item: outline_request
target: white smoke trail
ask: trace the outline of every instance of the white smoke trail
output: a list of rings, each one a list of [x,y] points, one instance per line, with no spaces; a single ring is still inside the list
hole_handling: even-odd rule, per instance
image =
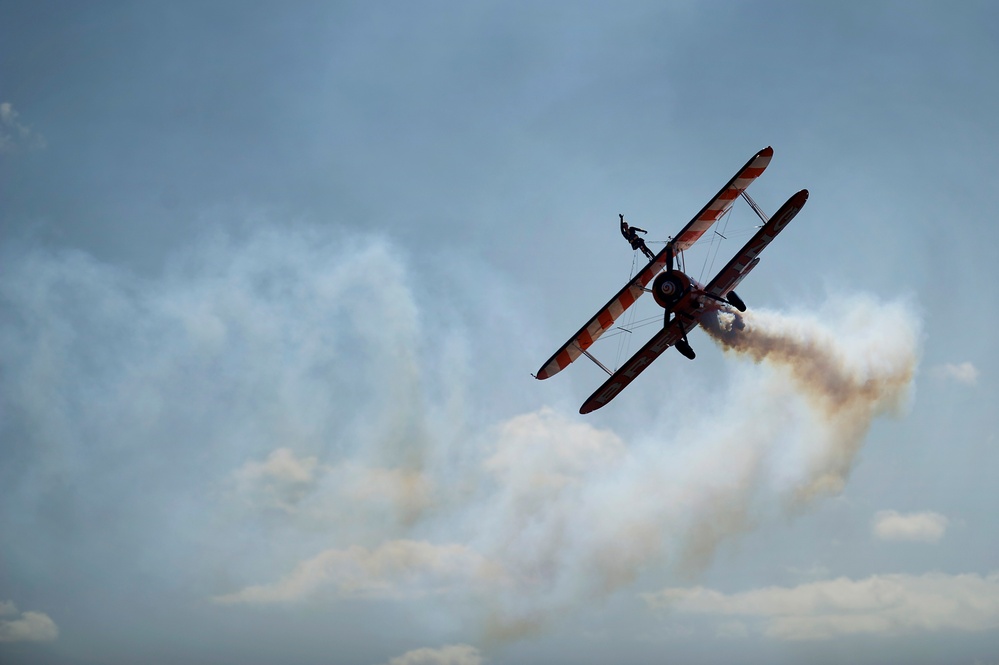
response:
[[[413,592],[413,579],[420,579],[431,596],[445,592],[451,604],[464,597],[463,618],[481,631],[479,639],[491,644],[530,637],[576,611],[634,583],[640,575],[654,570],[694,574],[708,565],[719,544],[821,496],[840,492],[874,417],[903,406],[917,360],[918,322],[907,307],[854,297],[815,315],[758,313],[734,319],[730,314],[708,322],[708,332],[724,344],[773,365],[778,371],[754,370],[737,377],[720,391],[710,414],[694,406],[683,412],[683,431],[626,443],[617,434],[548,408],[520,415],[478,433],[483,454],[462,467],[458,475],[477,487],[473,492],[451,492],[441,469],[423,469],[436,478],[437,500],[413,528],[436,536],[437,545],[391,540],[363,552],[333,548],[304,563],[277,582],[219,598],[228,603],[267,598],[297,598],[295,589],[339,585],[337,594],[346,596],[351,589],[336,581],[347,574],[327,561],[364,561],[364,570],[382,570],[382,576],[364,582],[390,598],[397,587]],[[391,569],[382,566],[385,548],[409,554]],[[462,563],[452,555],[457,543],[466,553]]]
[[[723,389],[711,416],[693,407],[684,413],[685,431],[674,439],[626,443],[617,435],[551,409],[529,412],[473,434],[484,452],[458,466],[425,466],[419,483],[435,491],[410,533],[432,534],[436,544],[396,540],[397,534],[379,530],[368,537],[379,546],[364,550],[333,548],[305,561],[279,581],[221,597],[227,603],[264,599],[296,599],[297,590],[336,585],[335,595],[351,593],[339,580],[347,573],[328,562],[365,562],[366,584],[391,598],[402,587],[412,596],[415,578],[433,592],[466,598],[465,620],[478,620],[486,643],[528,637],[577,609],[633,583],[645,571],[668,568],[681,572],[705,568],[720,543],[819,496],[840,491],[874,417],[903,406],[917,358],[918,324],[911,311],[901,304],[882,305],[862,297],[843,301],[819,314],[795,315],[762,312],[736,318],[728,314],[705,322],[707,331],[724,346],[780,370],[749,372]],[[436,460],[454,459],[446,441],[436,437]],[[386,551],[408,553],[390,568],[383,565]],[[460,566],[452,551],[458,544],[466,554]],[[396,476],[382,473],[384,483]]]
[[[613,434],[547,410],[511,420],[499,434],[495,454],[485,465],[499,480],[483,511],[493,536],[483,548],[502,561],[514,581],[512,588],[496,596],[486,633],[498,639],[522,636],[571,610],[631,584],[643,572],[665,567],[677,572],[695,572],[708,565],[718,544],[752,528],[757,523],[797,509],[816,498],[840,492],[875,416],[898,412],[905,405],[918,357],[919,324],[912,310],[901,303],[882,304],[862,296],[839,300],[817,313],[795,314],[760,312],[741,316],[721,315],[705,322],[709,334],[725,348],[773,366],[777,371],[755,370],[737,379],[721,394],[720,405],[710,415],[693,407],[683,413],[689,427],[674,440],[625,444]]]
[[[718,312],[704,316],[702,326],[724,350],[751,358],[755,363],[769,363],[787,372],[811,407],[822,429],[821,447],[825,457],[817,463],[812,477],[798,489],[805,498],[821,491],[839,491],[873,419],[880,414],[898,411],[906,401],[918,359],[918,322],[910,308],[901,303],[881,304],[866,297],[836,303],[824,313],[794,316],[763,310],[741,314],[734,312]]]
[[[873,418],[903,406],[917,358],[918,322],[908,307],[851,298],[817,314],[756,313],[704,322],[722,346],[773,368],[742,366],[714,392],[712,404],[685,400],[682,386],[668,385],[674,426],[631,441],[576,415],[545,407],[510,417],[524,396],[513,394],[506,367],[535,364],[509,339],[509,329],[529,329],[514,306],[496,308],[492,292],[452,304],[445,337],[428,323],[444,319],[434,300],[417,298],[424,275],[410,275],[397,250],[376,241],[358,242],[318,229],[264,227],[241,242],[204,243],[158,281],[144,282],[82,257],[32,254],[11,264],[0,280],[4,320],[0,349],[7,364],[2,394],[16,419],[4,425],[27,445],[16,476],[37,479],[17,486],[18,506],[33,506],[35,493],[69,480],[94,492],[65,500],[68,516],[38,532],[51,533],[52,550],[87,551],[90,528],[65,548],[63,521],[88,524],[108,501],[140,508],[113,546],[134,548],[147,559],[165,542],[183,553],[160,557],[163,580],[187,579],[224,612],[239,604],[284,604],[364,598],[412,604],[416,616],[432,605],[466,627],[470,638],[501,641],[528,636],[649,574],[694,572],[707,566],[718,544],[825,494],[841,490]],[[97,567],[108,543],[95,541],[86,565]],[[495,326],[495,310],[507,312],[511,325]],[[484,348],[503,349],[491,361]]]

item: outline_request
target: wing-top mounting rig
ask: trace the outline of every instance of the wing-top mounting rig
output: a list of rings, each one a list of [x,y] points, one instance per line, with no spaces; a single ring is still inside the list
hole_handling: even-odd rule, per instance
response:
[[[696,327],[705,312],[730,307],[745,312],[746,306],[733,290],[759,262],[759,254],[796,215],[807,201],[808,191],[804,189],[791,196],[772,217],[767,217],[745,190],[769,166],[774,150],[768,146],[752,157],[701,211],[619,292],[548,360],[535,375],[537,379],[545,379],[559,372],[582,355],[586,355],[611,376],[581,406],[580,413],[589,413],[607,404],[665,350],[674,345],[683,356],[693,359],[696,355],[687,340],[687,334]],[[740,195],[744,198],[764,223],[752,238],[707,285],[702,285],[677,267],[673,258],[690,247],[719,219],[726,214]],[[664,327],[614,373],[590,354],[588,348],[646,291],[651,291],[656,302],[665,309]]]

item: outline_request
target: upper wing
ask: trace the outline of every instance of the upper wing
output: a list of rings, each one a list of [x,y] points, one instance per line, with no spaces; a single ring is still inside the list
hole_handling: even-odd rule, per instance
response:
[[[710,227],[717,220],[729,210],[741,192],[747,188],[767,167],[773,155],[773,147],[767,147],[752,157],[701,211],[680,231],[675,240],[676,251],[683,251],[690,248]]]
[[[666,245],[638,275],[609,301],[604,307],[543,364],[535,376],[539,379],[545,379],[557,373],[574,361],[607,330],[612,327],[616,319],[641,296],[645,287],[666,264],[669,245]],[[702,210],[681,230],[674,243],[676,251],[687,249],[719,218],[730,208],[741,191],[745,190],[766,168],[773,156],[773,149],[768,147],[751,158]]]
[[[600,408],[608,403],[662,353],[698,325],[699,320],[692,316],[678,315],[652,338],[586,400],[579,410],[582,415]]]
[[[543,365],[536,375],[537,379],[545,379],[559,372],[575,360],[597,339],[614,324],[615,320],[644,293],[644,288],[662,269],[667,261],[665,247],[655,257],[641,272],[609,301],[603,308],[574,335],[551,357]]]
[[[705,288],[706,292],[717,297],[725,297],[759,262],[759,254],[796,215],[806,202],[808,197],[808,190],[801,190],[790,197],[770,219],[709,283]]]

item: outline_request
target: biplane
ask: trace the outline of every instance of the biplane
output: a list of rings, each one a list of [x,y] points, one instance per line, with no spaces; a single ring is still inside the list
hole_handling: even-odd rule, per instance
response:
[[[746,305],[734,290],[760,261],[760,253],[787,225],[807,202],[808,191],[804,189],[791,196],[773,216],[768,217],[746,192],[750,184],[764,172],[773,157],[773,149],[769,146],[752,157],[735,175],[653,259],[547,361],[534,376],[540,380],[552,377],[584,354],[610,376],[581,406],[580,413],[585,414],[605,406],[668,348],[674,347],[687,358],[694,359],[695,353],[688,340],[688,334],[699,325],[702,316],[707,312],[730,308],[745,312]],[[679,258],[710,229],[712,225],[726,214],[741,195],[763,222],[756,233],[713,279],[704,286],[679,268]],[[638,351],[614,372],[609,369],[589,352],[589,347],[604,333],[613,327],[616,320],[646,292],[651,292],[656,303],[664,309],[663,327]]]

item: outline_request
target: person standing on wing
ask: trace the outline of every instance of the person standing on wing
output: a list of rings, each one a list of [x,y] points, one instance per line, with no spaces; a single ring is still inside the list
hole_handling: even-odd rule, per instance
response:
[[[638,232],[644,234],[648,232],[637,227],[629,226],[625,220],[623,214],[619,214],[621,233],[630,244],[633,250],[641,250],[651,260],[655,258],[655,254],[647,247],[644,240],[638,236]]]

